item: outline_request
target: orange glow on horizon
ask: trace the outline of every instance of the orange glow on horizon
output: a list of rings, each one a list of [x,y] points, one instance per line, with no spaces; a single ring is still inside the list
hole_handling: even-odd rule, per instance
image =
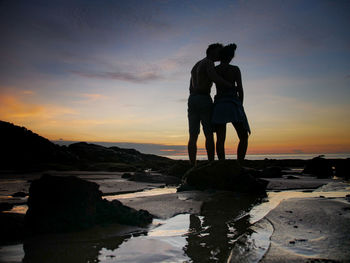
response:
[[[184,119],[180,130],[178,126],[170,127],[157,119],[145,119],[135,117],[131,118],[118,115],[114,118],[108,116],[101,118],[84,115],[76,108],[45,104],[27,102],[23,96],[34,96],[35,92],[25,91],[18,95],[0,94],[0,120],[11,122],[16,125],[23,126],[50,140],[55,140],[97,142],[107,142],[157,144],[172,146],[182,146],[186,148],[188,137],[186,120]],[[335,118],[329,118],[327,126],[324,122],[302,123],[290,123],[279,126],[277,122],[274,127],[255,126],[249,140],[248,154],[309,153],[350,153],[350,128],[347,122],[342,122]],[[238,140],[236,133],[231,126],[228,130],[226,145],[226,154],[235,154]],[[198,155],[206,155],[204,144],[204,136],[201,132],[198,143]],[[181,151],[172,149],[162,149],[161,152],[178,155],[187,155],[187,150]],[[89,101],[95,101],[104,97],[98,94],[81,94]],[[149,125],[154,122],[155,126]]]

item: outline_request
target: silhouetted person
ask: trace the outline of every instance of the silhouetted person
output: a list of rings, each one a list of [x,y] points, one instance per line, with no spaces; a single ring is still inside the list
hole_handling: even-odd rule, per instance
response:
[[[233,85],[226,81],[217,74],[215,70],[215,66],[214,62],[219,60],[219,53],[222,48],[222,44],[217,43],[209,45],[206,51],[206,57],[195,64],[191,71],[190,90],[190,95],[188,101],[188,110],[189,132],[188,152],[190,161],[192,165],[196,165],[197,141],[200,130],[200,123],[202,123],[203,129],[206,139],[206,148],[209,162],[214,160],[215,149],[211,119],[212,121],[212,114],[213,102],[210,93],[213,82],[217,83],[220,86],[227,88],[233,88]]]
[[[224,147],[226,135],[226,123],[232,123],[236,131],[240,141],[239,142],[237,150],[237,158],[240,162],[244,160],[246,154],[248,143],[248,135],[251,133],[247,118],[243,106],[243,100],[244,96],[240,70],[238,66],[229,65],[235,54],[236,46],[235,44],[230,44],[221,49],[220,54],[220,65],[215,67],[217,74],[229,82],[234,84],[234,87],[228,88],[225,86],[218,83],[216,86],[217,93],[214,99],[214,105],[212,121],[217,135],[216,149],[219,161],[225,159],[225,151]]]

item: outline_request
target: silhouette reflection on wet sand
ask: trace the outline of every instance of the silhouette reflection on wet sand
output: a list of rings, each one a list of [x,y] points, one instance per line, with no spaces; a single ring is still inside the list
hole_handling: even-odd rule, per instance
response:
[[[262,201],[262,197],[258,197],[228,192],[218,194],[208,202],[203,203],[201,210],[200,216],[194,215],[190,215],[190,227],[187,239],[188,244],[185,248],[186,254],[195,262],[222,262],[227,260],[234,245],[239,236],[243,234],[248,234],[252,231],[249,227],[251,226],[248,213],[251,208]]]

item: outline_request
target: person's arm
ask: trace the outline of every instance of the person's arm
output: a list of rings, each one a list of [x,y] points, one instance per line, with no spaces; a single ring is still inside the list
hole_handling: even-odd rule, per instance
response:
[[[229,82],[225,80],[220,76],[216,73],[214,65],[214,62],[211,62],[207,63],[207,72],[209,79],[215,83],[217,85],[221,86],[225,88],[230,88],[234,87],[234,84],[232,84]]]
[[[239,68],[237,66],[236,69],[236,81],[237,87],[236,85],[238,96],[239,98],[243,105],[244,94],[242,84],[241,73]]]

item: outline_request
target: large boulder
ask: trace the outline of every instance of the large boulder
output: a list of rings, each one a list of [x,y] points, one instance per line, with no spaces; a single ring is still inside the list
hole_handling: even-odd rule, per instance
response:
[[[25,237],[24,224],[24,216],[23,214],[11,213],[0,213],[0,245],[10,244],[13,242],[17,242],[21,240]],[[2,262],[1,259],[0,262]]]
[[[318,177],[316,178],[329,178],[329,177],[333,176],[333,172],[332,167],[330,161],[324,158],[322,157],[324,156],[319,156],[309,160],[308,160],[303,171],[303,173],[313,175]]]
[[[266,194],[265,190],[268,182],[264,180],[256,178],[249,173],[249,170],[245,169],[235,160],[222,160],[201,165],[193,168],[186,172],[183,179],[182,189],[186,189],[187,187],[197,189],[199,190],[210,189],[226,190],[245,193]]]
[[[27,228],[33,233],[61,232],[72,231],[86,228],[96,224],[111,223],[118,223],[136,225],[145,225],[152,222],[152,216],[146,211],[137,211],[131,208],[126,207],[119,202],[109,202],[101,198],[103,193],[99,190],[99,186],[95,183],[84,180],[74,176],[64,177],[44,175],[41,178],[32,182],[29,190],[28,209],[25,219]]]

